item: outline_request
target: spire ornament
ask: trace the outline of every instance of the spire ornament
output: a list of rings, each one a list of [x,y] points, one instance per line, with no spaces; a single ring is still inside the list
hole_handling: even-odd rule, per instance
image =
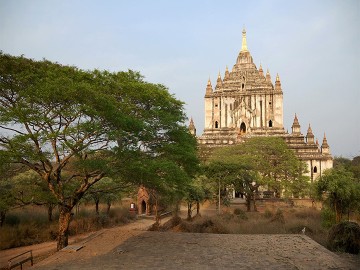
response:
[[[241,52],[248,52],[246,37],[246,32],[245,28],[243,28],[242,35],[242,47]]]

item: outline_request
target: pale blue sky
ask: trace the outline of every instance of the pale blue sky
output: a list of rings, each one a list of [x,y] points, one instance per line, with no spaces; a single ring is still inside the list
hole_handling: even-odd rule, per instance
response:
[[[320,144],[325,131],[333,155],[349,157],[360,155],[360,88],[357,82],[360,78],[360,0],[309,0],[295,1],[283,0],[235,1],[184,0],[180,1],[150,0],[125,1],[27,0],[0,0],[0,51],[14,55],[24,54],[28,58],[40,59],[44,58],[84,69],[104,69],[115,71],[131,69],[139,71],[151,82],[165,84],[176,97],[185,102],[187,115],[194,118],[198,135],[202,133],[204,126],[204,95],[207,81],[210,76],[214,86],[219,70],[223,76],[226,65],[231,69],[241,48],[241,32],[244,25],[247,31],[247,44],[257,66],[261,63],[265,70],[269,68],[273,81],[279,72],[284,94],[284,127],[290,131],[295,112],[301,124],[301,130],[305,135],[309,122]]]

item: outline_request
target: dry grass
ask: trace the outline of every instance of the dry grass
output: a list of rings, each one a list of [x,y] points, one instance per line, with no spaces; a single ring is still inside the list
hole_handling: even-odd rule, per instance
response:
[[[0,229],[0,250],[40,243],[48,241],[55,240],[57,235],[58,225],[57,221],[58,217],[58,213],[54,211],[54,221],[50,222],[47,219],[47,212],[45,208],[37,206],[29,206],[24,208],[15,210],[8,214],[6,218],[5,223]],[[128,223],[133,218],[129,213],[128,209],[120,205],[118,205],[111,208],[109,215],[105,214],[104,211],[105,207],[102,208],[99,215],[96,215],[93,206],[82,206],[79,212],[75,214],[70,224],[70,235],[74,235],[98,230],[102,228]]]
[[[327,233],[327,229],[323,228],[321,224],[321,215],[320,211],[313,208],[301,207],[278,207],[277,209],[275,204],[268,206],[264,206],[260,212],[244,212],[245,208],[240,208],[243,206],[236,206],[236,208],[229,208],[220,215],[209,217],[200,217],[196,218],[192,221],[187,221],[183,220],[180,224],[171,229],[174,231],[181,232],[212,233],[248,234],[301,234],[305,226],[305,234],[322,245],[326,246]]]

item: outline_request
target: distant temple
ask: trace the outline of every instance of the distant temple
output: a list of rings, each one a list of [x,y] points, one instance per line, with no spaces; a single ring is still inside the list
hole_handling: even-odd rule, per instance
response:
[[[226,66],[225,73],[223,79],[219,73],[214,89],[209,78],[207,83],[205,95],[205,128],[203,134],[197,138],[199,145],[212,147],[223,145],[232,145],[240,143],[249,138],[256,136],[275,136],[284,138],[290,149],[294,150],[299,159],[305,162],[308,166],[308,175],[312,181],[318,177],[326,169],[333,167],[333,160],[325,134],[321,147],[315,137],[309,124],[306,136],[301,133],[300,125],[296,113],[295,115],[291,133],[285,132],[283,124],[283,92],[279,75],[276,76],[275,85],[272,83],[269,69],[264,76],[262,65],[258,70],[247,47],[246,32],[244,29],[242,35],[242,47],[235,64],[230,72]],[[192,118],[189,127],[190,132],[196,136],[196,130]]]

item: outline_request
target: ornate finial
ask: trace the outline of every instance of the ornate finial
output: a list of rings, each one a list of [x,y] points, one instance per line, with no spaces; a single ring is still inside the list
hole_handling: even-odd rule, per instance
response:
[[[321,147],[321,152],[324,154],[330,154],[329,147],[326,137],[326,135],[324,132],[324,136],[323,141]]]
[[[312,144],[316,143],[314,141],[314,136],[310,125],[310,123],[307,131],[306,140],[307,138],[307,143]]]
[[[242,47],[241,51],[243,52],[247,52],[248,51],[246,37],[246,31],[244,26],[242,33]]]
[[[267,81],[271,82],[271,78],[270,74],[269,69],[267,69],[266,78]]]
[[[259,71],[260,76],[264,76],[263,71],[263,69],[261,64],[260,62]]]
[[[224,80],[228,80],[230,76],[229,69],[228,71],[228,66],[226,66],[225,75],[224,76]]]
[[[295,115],[292,127],[292,133],[295,134],[299,134],[301,133],[300,126],[296,113],[295,114]]]
[[[220,72],[219,70],[216,86],[215,89],[218,90],[221,88],[222,88],[222,84],[223,84]]]
[[[189,125],[189,128],[188,126],[190,133],[194,136],[196,136],[196,128],[193,121],[193,118],[191,117]]]
[[[207,84],[206,91],[206,95],[211,95],[213,92],[211,81],[209,76],[209,78]]]
[[[281,91],[281,84],[280,79],[278,74],[277,73],[275,84],[275,90],[280,91]]]

